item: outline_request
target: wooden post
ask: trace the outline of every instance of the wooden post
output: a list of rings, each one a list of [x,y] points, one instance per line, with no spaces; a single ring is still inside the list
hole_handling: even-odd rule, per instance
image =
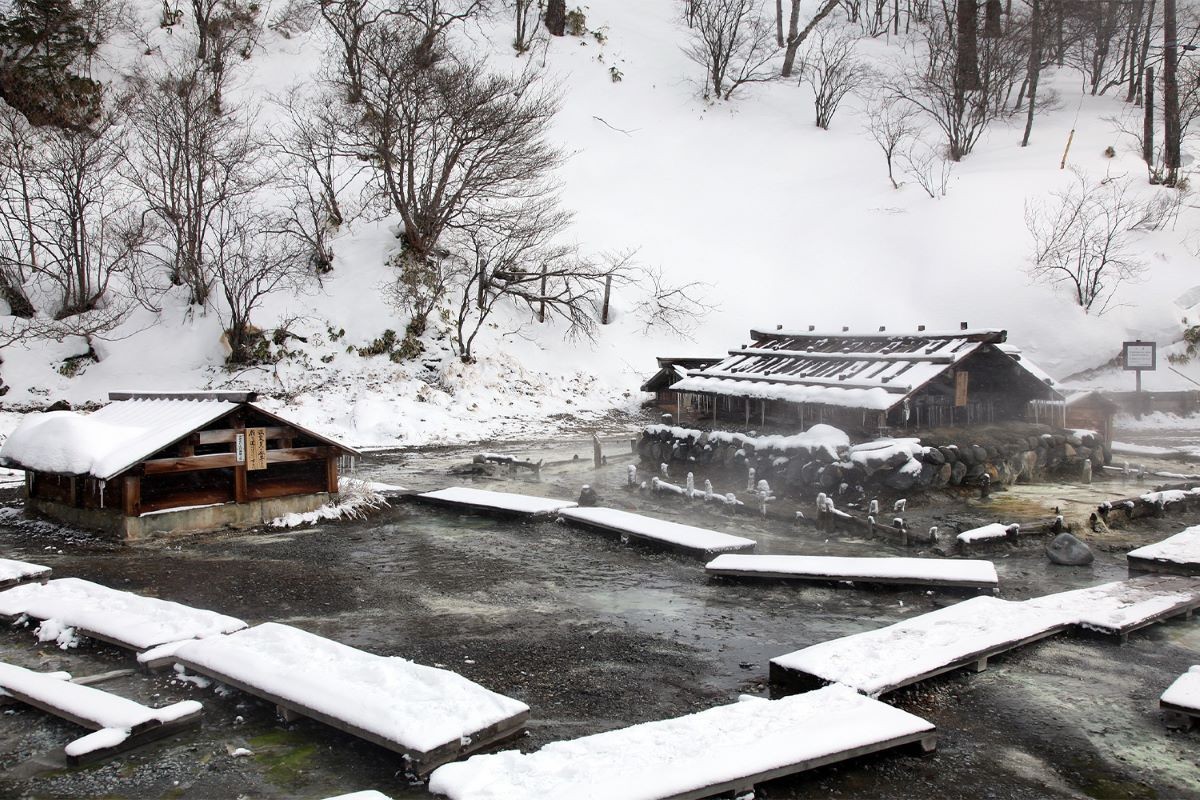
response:
[[[539,311],[538,319],[540,324],[545,322],[546,303],[545,300],[547,289],[547,266],[543,265],[541,269],[540,298]]]
[[[247,472],[245,464],[240,464],[235,467],[234,476],[235,501],[240,504],[247,502],[248,496]]]
[[[605,285],[602,308],[601,323],[605,325],[609,324],[609,315],[610,297],[612,281],[612,275],[606,276]]]
[[[593,434],[593,452],[594,466],[597,470],[601,467],[603,459],[601,443],[598,434]]]
[[[78,483],[80,479],[76,476],[69,476],[68,481],[68,506],[77,507],[81,506],[79,488]]]
[[[335,494],[339,492],[339,471],[338,454],[336,450],[330,447],[326,461],[326,479],[327,491],[331,494]]]
[[[122,511],[125,516],[138,516],[140,513],[140,476],[127,474],[123,479],[122,492]]]

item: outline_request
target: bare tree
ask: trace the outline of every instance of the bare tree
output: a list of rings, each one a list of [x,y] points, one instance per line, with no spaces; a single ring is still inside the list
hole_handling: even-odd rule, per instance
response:
[[[1052,194],[1050,200],[1026,202],[1026,224],[1034,244],[1029,273],[1034,280],[1068,289],[1072,298],[1085,312],[1099,315],[1110,309],[1122,284],[1142,279],[1148,267],[1137,254],[1133,244],[1136,232],[1158,229],[1170,218],[1171,206],[1160,198],[1145,199],[1136,195],[1127,179],[1106,178],[1095,182],[1082,172],[1076,171],[1071,186]]]
[[[644,294],[634,307],[634,314],[642,324],[643,334],[663,327],[681,338],[689,338],[706,315],[717,307],[707,296],[712,285],[697,281],[675,284],[668,280],[660,267],[642,267],[636,279]]]
[[[35,212],[40,174],[41,143],[39,135],[19,111],[0,100],[0,296],[8,306],[10,314],[27,319],[33,317],[36,310],[28,296],[26,284],[39,263],[38,240],[44,236],[41,216]]]
[[[800,10],[801,0],[791,0],[788,35],[780,44],[785,50],[783,63],[781,69],[781,76],[785,78],[792,76],[796,57],[799,49],[808,36],[837,6],[839,0],[825,0],[813,17],[803,29],[799,29]]]
[[[736,89],[744,84],[771,80],[775,76],[771,64],[776,54],[774,35],[768,20],[763,16],[759,0],[696,0],[692,28],[692,39],[685,51],[691,60],[706,70],[704,97],[728,100]]]
[[[882,152],[887,165],[888,177],[895,189],[900,189],[894,175],[894,170],[898,155],[905,151],[907,143],[919,136],[922,129],[918,122],[919,110],[908,102],[885,92],[876,92],[868,101],[866,109],[867,113],[867,130]]]
[[[209,302],[212,274],[206,251],[213,237],[216,215],[225,204],[253,193],[267,178],[256,170],[261,153],[248,113],[216,104],[220,78],[197,59],[188,59],[152,74],[139,76],[137,99],[130,116],[137,146],[128,153],[127,174],[141,196],[158,244],[147,253],[165,268],[171,284],[188,286],[191,303],[203,305]]]
[[[842,100],[857,89],[867,78],[867,70],[856,54],[857,37],[841,26],[836,28],[822,28],[818,29],[802,63],[802,82],[808,83],[814,91],[814,110],[816,127],[827,129]]]
[[[914,137],[899,154],[899,159],[906,175],[913,179],[931,199],[938,199],[946,196],[950,179],[953,169],[954,161],[946,157],[942,149],[931,145],[918,137]]]
[[[512,0],[513,10],[515,21],[515,34],[513,42],[513,49],[519,54],[527,52],[531,47],[538,30],[538,21],[542,3],[538,0]]]

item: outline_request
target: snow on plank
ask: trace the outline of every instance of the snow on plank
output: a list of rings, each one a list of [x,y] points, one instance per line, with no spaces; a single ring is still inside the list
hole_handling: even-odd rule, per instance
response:
[[[265,623],[233,634],[191,641],[177,647],[171,659],[185,668],[276,704],[284,713],[308,717],[406,756],[410,769],[418,774],[521,732],[530,712],[526,704],[489,690],[451,671],[420,665],[401,658],[378,656],[281,623]]]
[[[0,558],[0,591],[23,583],[34,581],[46,582],[52,570],[48,567],[36,564],[15,560]]]
[[[1120,636],[1124,640],[1133,631],[1176,615],[1187,615],[1200,606],[1200,578],[1148,575],[1121,581],[1108,583],[1088,588],[1047,595],[1024,601],[1024,605],[1070,616],[1074,625],[1104,634]]]
[[[12,620],[25,616],[43,621],[37,632],[42,642],[60,638],[65,642],[76,634],[100,640],[126,649],[140,651],[170,642],[231,632],[246,627],[246,623],[238,619],[172,602],[117,590],[77,578],[61,578],[42,584],[27,584],[0,592],[0,617]]]
[[[325,798],[325,800],[391,800],[391,798],[376,790],[363,790]]]
[[[999,523],[993,523],[984,526],[959,533],[956,538],[959,543],[967,545],[989,542],[1010,538],[1010,534],[1015,533],[1016,526],[1011,525],[1007,526]]]
[[[456,800],[516,800],[540,798],[571,798],[575,800],[658,800],[708,797],[723,793],[749,791],[755,784],[859,756],[917,743],[927,753],[936,746],[936,729],[931,723],[904,711],[857,694],[844,686],[830,687],[777,700],[751,699],[672,719],[655,721],[572,740],[551,743],[530,755],[513,750],[483,755],[437,769],[430,778],[429,790]]]
[[[1193,526],[1162,541],[1130,551],[1127,555],[1129,569],[1134,570],[1191,575],[1200,575],[1200,526]]]
[[[616,509],[591,507],[564,509],[559,513],[560,519],[570,524],[592,529],[619,534],[623,537],[640,540],[678,551],[708,555],[718,553],[753,549],[757,544],[754,540],[733,535],[652,518]]]
[[[199,724],[202,705],[195,701],[182,701],[160,708],[152,708],[122,697],[88,686],[72,683],[68,673],[40,673],[0,662],[0,689],[5,695],[94,732],[67,744],[64,751],[71,765],[94,762]]]
[[[957,588],[997,589],[998,579],[993,563],[982,560],[892,557],[832,557],[789,555],[757,555],[725,554],[706,564],[706,570],[711,574],[728,577],[874,583]]]
[[[551,516],[563,509],[577,506],[574,502],[517,494],[462,487],[453,487],[412,496],[415,500],[432,504],[482,513],[538,517]]]
[[[1073,622],[1069,615],[987,596],[980,596],[882,628],[821,643],[770,660],[770,681],[799,690],[829,683],[842,683],[874,698],[962,667],[972,667],[976,672],[986,669],[988,658],[1065,630]]]
[[[1195,721],[1200,718],[1200,665],[1195,665],[1174,681],[1160,697],[1160,707],[1166,713],[1167,727],[1179,727],[1190,728]]]

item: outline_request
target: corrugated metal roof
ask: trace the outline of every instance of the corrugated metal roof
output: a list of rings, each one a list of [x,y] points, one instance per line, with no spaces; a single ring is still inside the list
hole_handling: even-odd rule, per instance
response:
[[[729,352],[729,356],[715,366],[689,371],[689,376],[672,387],[675,391],[707,393],[878,410],[886,410],[900,403],[904,398],[985,345],[1003,342],[1007,334],[1002,330],[986,329],[949,332],[869,333],[830,333],[779,331],[770,332],[752,331],[753,345]]]

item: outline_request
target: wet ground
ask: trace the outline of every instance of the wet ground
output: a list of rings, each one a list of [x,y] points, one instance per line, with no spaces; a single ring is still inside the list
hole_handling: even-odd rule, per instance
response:
[[[47,525],[0,521],[0,553],[50,564],[58,572],[259,621],[287,622],[370,651],[444,666],[531,705],[530,733],[515,744],[525,748],[734,701],[739,693],[765,694],[769,658],[831,638],[879,626],[959,600],[959,596],[892,589],[870,590],[710,580],[697,559],[622,545],[617,540],[548,523],[519,524],[399,504],[369,520],[290,531],[196,536],[122,548]],[[862,797],[879,798],[1200,797],[1200,732],[1168,732],[1156,711],[1158,694],[1200,657],[1200,623],[1175,620],[1134,634],[1125,646],[1107,639],[1057,638],[1000,657],[985,674],[956,674],[899,694],[891,701],[936,723],[941,734],[934,757],[884,756],[765,784],[759,798]],[[404,779],[398,756],[312,722],[280,723],[271,708],[241,694],[163,677],[137,675],[104,684],[107,689],[156,704],[192,697],[207,706],[202,729],[88,769],[68,770],[56,754],[79,731],[26,708],[9,708],[0,715],[0,796],[75,797],[317,797],[370,787],[400,799],[430,796]],[[453,476],[451,470],[469,461],[474,449],[445,449],[422,454],[375,454],[358,467],[359,476],[424,489],[460,484],[574,498],[583,482],[594,485],[605,503],[757,538],[760,552],[853,555],[913,553],[880,541],[833,535],[625,489],[628,437],[606,436],[609,467],[592,470],[590,441],[489,447],[547,462],[540,481],[518,475]],[[1080,569],[1051,566],[1035,543],[993,551],[1005,597],[1014,599],[1126,577],[1122,549],[1165,537],[1200,519],[1146,520],[1098,545],[1096,563]],[[1041,518],[1060,496],[1092,499],[1137,493],[1138,487],[1112,483],[1025,489],[985,501],[950,498],[909,505],[910,526],[938,525],[944,531],[997,519]],[[63,652],[20,630],[0,633],[0,658],[26,666],[90,674],[132,665],[128,653],[94,645]],[[734,478],[716,476],[718,490],[739,489]],[[231,756],[241,746],[254,755]]]

